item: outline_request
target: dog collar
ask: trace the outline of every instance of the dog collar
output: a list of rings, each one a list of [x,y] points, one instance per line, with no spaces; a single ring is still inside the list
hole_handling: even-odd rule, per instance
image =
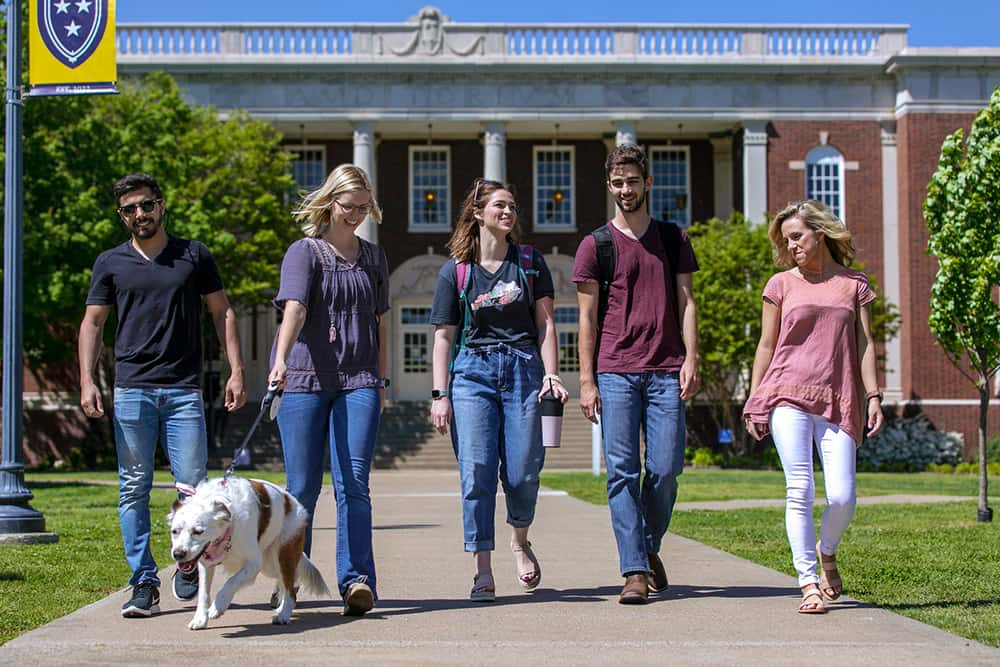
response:
[[[205,565],[209,566],[218,564],[226,557],[231,549],[232,529],[230,525],[224,534],[218,539],[212,542],[209,546],[205,548],[202,559]]]

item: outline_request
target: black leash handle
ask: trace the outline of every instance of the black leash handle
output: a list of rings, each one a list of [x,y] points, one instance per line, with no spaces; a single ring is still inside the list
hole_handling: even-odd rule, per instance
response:
[[[245,436],[239,448],[235,451],[231,462],[224,475],[227,478],[232,475],[241,456],[248,453],[247,445],[252,437],[263,418],[269,411],[274,400],[282,393],[277,382],[270,382],[266,392],[261,401],[260,408],[254,421]]]

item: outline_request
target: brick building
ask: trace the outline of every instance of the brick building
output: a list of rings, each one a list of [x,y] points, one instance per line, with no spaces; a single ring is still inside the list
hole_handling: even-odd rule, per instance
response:
[[[927,232],[920,208],[945,135],[969,124],[1000,80],[1000,48],[915,48],[907,45],[907,26],[881,25],[458,24],[429,7],[400,24],[138,24],[118,26],[119,69],[124,77],[165,69],[176,78],[192,102],[245,110],[272,123],[285,134],[301,186],[316,187],[335,164],[353,161],[372,173],[385,218],[381,227],[366,222],[361,234],[385,247],[391,267],[391,399],[424,401],[430,389],[430,308],[435,280],[460,200],[476,175],[515,183],[526,237],[544,252],[554,273],[563,376],[575,384],[576,306],[570,268],[578,241],[612,213],[603,183],[603,158],[616,143],[636,142],[650,150],[654,180],[651,212],[683,224],[741,211],[755,221],[806,195],[826,200],[854,232],[860,258],[902,314],[901,335],[887,345],[886,406],[926,411],[938,428],[965,432],[967,443],[975,443],[976,393],[936,348],[926,320],[936,260],[925,255]],[[243,320],[249,388],[263,388],[275,322],[265,309]],[[1000,411],[993,409],[990,428],[1000,427]]]

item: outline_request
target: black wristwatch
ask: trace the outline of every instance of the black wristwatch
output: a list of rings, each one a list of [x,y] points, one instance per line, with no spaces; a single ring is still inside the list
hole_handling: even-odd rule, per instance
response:
[[[448,396],[448,391],[444,390],[432,389],[431,394],[432,399],[447,398]]]
[[[382,388],[387,388],[389,387],[391,383],[389,378],[381,378],[379,386]]]

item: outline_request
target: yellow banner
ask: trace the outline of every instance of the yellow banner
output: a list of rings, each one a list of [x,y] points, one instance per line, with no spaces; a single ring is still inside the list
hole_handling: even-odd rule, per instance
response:
[[[116,42],[115,33],[115,0],[29,0],[30,7],[29,46],[29,95],[73,95],[117,92]]]

